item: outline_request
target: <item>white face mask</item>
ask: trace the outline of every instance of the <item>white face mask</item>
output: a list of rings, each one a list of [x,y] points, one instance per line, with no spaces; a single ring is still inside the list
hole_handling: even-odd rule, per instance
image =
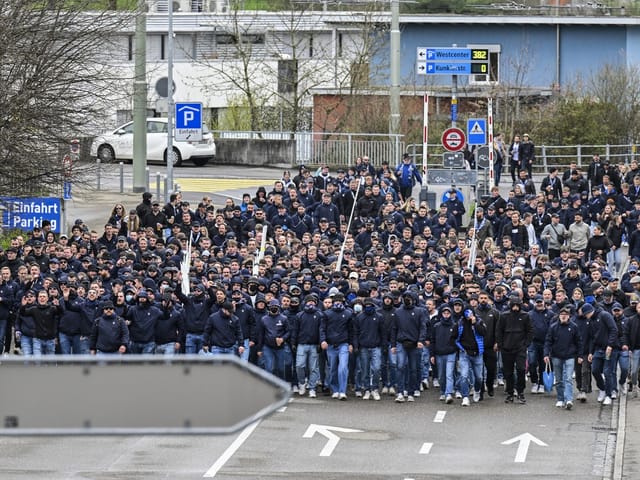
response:
[[[360,304],[355,304],[354,307],[354,311],[355,313],[359,313],[362,312],[363,308],[364,307]]]

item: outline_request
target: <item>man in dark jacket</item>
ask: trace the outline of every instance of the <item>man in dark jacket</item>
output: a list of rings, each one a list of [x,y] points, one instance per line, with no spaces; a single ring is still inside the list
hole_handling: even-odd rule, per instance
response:
[[[258,355],[263,357],[265,370],[277,376],[283,380],[291,376],[287,373],[291,368],[292,363],[291,350],[289,344],[291,332],[287,316],[282,313],[280,303],[277,299],[272,299],[268,305],[268,313],[259,319],[257,325],[257,349]]]
[[[457,350],[456,341],[458,333],[458,328],[457,323],[453,321],[451,308],[447,303],[441,307],[439,315],[434,323],[430,333],[430,351],[432,352],[431,361],[433,365],[437,364],[437,369],[439,377],[440,391],[440,401],[444,401],[448,404],[453,403],[454,377]]]
[[[332,398],[343,400],[347,399],[346,393],[349,364],[349,356],[353,351],[353,331],[352,320],[353,314],[352,310],[346,307],[344,303],[345,299],[343,294],[333,294],[333,303],[331,309],[327,310],[320,326],[320,336],[321,348],[327,351],[327,356],[329,367],[329,381],[332,392]]]
[[[203,351],[216,355],[224,354],[231,355],[237,354],[242,355],[244,351],[243,336],[238,317],[234,315],[234,307],[231,301],[224,301],[216,312],[210,315],[206,324],[204,332],[204,344]]]
[[[372,394],[374,400],[379,401],[380,397],[378,389],[378,385],[380,376],[381,360],[381,347],[385,342],[384,319],[376,310],[375,302],[370,298],[366,298],[364,301],[363,311],[356,316],[354,324],[354,349],[359,357],[360,363],[360,380],[358,384],[363,386],[364,391],[363,400],[369,400]]]
[[[473,370],[474,384],[473,402],[479,402],[482,389],[483,379],[483,367],[484,337],[486,333],[486,327],[482,321],[475,314],[472,309],[465,309],[462,318],[458,324],[458,334],[456,340],[456,344],[459,350],[460,386],[462,397],[462,406],[469,406],[469,396],[471,380],[470,371]]]
[[[90,353],[94,355],[99,354],[124,354],[129,344],[129,333],[128,328],[124,319],[116,315],[113,303],[109,301],[103,304],[103,314],[96,319],[90,339]]]
[[[494,382],[496,378],[497,362],[495,332],[500,315],[500,312],[489,303],[489,294],[485,291],[481,291],[478,297],[478,305],[475,311],[476,316],[484,322],[486,329],[484,340],[485,347],[483,356],[486,372],[486,384],[487,392],[490,397],[494,397]]]
[[[546,306],[542,295],[537,294],[534,299],[534,309],[529,312],[534,334],[533,339],[528,348],[528,369],[530,377],[532,394],[544,393],[544,386],[542,380],[542,373],[545,367],[544,362],[544,345],[548,329],[554,316],[553,312]]]
[[[581,308],[581,312],[586,318],[590,320],[590,341],[588,361],[592,364],[592,375],[596,382],[599,391],[598,401],[605,405],[612,405],[612,392],[615,387],[615,373],[613,369],[613,363],[611,359],[611,354],[618,341],[618,331],[614,320],[610,313],[595,307],[589,303],[585,303]]]
[[[498,350],[502,353],[504,376],[506,380],[506,394],[505,403],[514,403],[514,391],[516,391],[519,402],[525,404],[526,400],[524,395],[525,383],[525,368],[527,348],[533,337],[533,328],[528,314],[522,311],[522,300],[519,296],[515,295],[509,298],[509,310],[501,315],[496,330],[496,341]],[[517,377],[514,386],[514,370]]]
[[[583,351],[582,338],[576,324],[570,321],[570,307],[563,307],[559,314],[559,321],[553,323],[547,331],[544,346],[544,361],[547,366],[552,360],[554,374],[557,380],[556,385],[557,398],[556,407],[570,410],[573,406],[573,384],[574,360],[581,364],[583,360],[581,352]]]
[[[58,297],[49,302],[49,293],[45,290],[40,290],[37,295],[36,305],[27,306],[27,300],[23,297],[20,312],[23,315],[33,317],[35,324],[35,335],[33,339],[33,356],[50,355],[55,354],[55,342],[58,332],[58,322],[63,310],[59,303]]]
[[[320,379],[319,362],[320,326],[323,317],[323,313],[317,309],[317,305],[318,301],[316,295],[307,295],[304,299],[303,310],[295,316],[292,324],[291,339],[291,344],[296,354],[295,361],[295,365],[298,381],[298,392],[301,397],[306,393],[306,389],[304,379],[308,379],[307,384],[310,398],[315,398],[317,384]]]
[[[163,311],[157,307],[151,304],[150,300],[146,291],[142,289],[137,296],[138,304],[128,308],[124,316],[128,323],[130,339],[129,353],[138,354],[151,354],[155,353],[156,342],[155,341],[155,331],[157,323],[164,315]]]

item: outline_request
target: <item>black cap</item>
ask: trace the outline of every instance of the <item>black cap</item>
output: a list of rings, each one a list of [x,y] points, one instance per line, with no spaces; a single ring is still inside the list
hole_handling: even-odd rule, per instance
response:
[[[222,303],[221,308],[229,311],[233,311],[233,305],[230,301],[226,301]]]

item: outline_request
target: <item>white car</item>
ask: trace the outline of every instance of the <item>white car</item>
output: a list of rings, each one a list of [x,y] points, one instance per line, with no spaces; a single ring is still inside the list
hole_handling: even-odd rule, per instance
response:
[[[109,163],[117,161],[133,161],[133,122],[129,122],[109,133],[95,137],[91,147],[91,157],[100,159],[103,163]],[[174,159],[174,166],[180,166],[185,161],[189,160],[197,166],[203,166],[210,160],[214,160],[216,153],[216,147],[212,133],[203,125],[203,135],[201,141],[173,141]],[[168,122],[166,118],[147,118],[146,122],[147,138],[147,162],[160,162],[166,164],[167,152],[167,140]]]

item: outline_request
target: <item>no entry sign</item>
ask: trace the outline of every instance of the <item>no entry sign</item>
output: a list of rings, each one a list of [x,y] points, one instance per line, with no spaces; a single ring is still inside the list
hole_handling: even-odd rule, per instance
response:
[[[442,136],[442,144],[445,149],[453,152],[462,150],[464,148],[466,139],[465,134],[461,129],[457,128],[450,128],[445,130]]]

